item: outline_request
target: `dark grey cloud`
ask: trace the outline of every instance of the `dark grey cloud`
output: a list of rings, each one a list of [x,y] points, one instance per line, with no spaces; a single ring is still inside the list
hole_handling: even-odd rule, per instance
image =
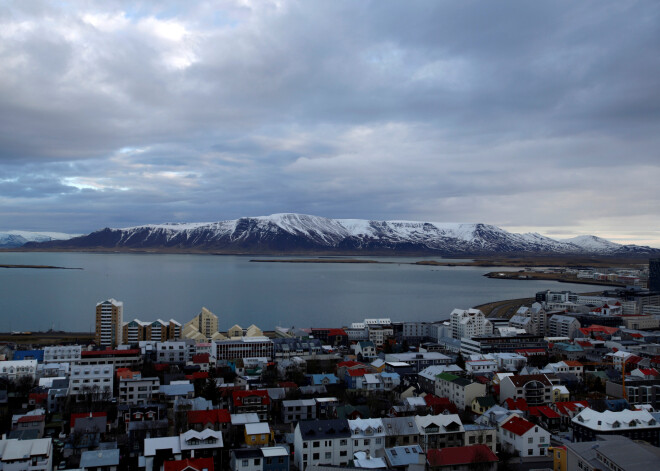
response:
[[[45,2],[6,1],[0,8],[0,229],[31,229],[85,232],[101,227],[181,220],[210,220],[291,211],[338,217],[479,221],[552,234],[594,233],[615,238],[660,244],[660,235],[649,227],[660,227],[659,155],[660,101],[660,5],[654,2],[623,1],[599,2],[540,1],[472,2],[420,1],[326,2],[229,0],[222,2]]]

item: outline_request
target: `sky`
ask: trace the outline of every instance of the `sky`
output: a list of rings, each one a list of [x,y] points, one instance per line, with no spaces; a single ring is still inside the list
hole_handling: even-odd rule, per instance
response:
[[[618,242],[660,246],[660,3],[655,1],[340,1],[134,1],[4,1],[0,3],[0,229],[86,233],[105,227],[125,227],[150,223],[208,221],[291,212],[338,218],[490,223],[515,232],[535,231],[558,239],[591,233]]]

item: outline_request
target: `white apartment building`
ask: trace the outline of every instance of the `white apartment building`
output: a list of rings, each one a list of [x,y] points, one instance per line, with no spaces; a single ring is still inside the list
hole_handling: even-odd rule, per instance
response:
[[[424,451],[428,451],[429,449],[451,447],[463,446],[465,431],[461,420],[458,414],[438,414],[440,415],[413,416],[420,434],[420,445]]]
[[[376,451],[384,448],[385,444],[385,432],[382,420],[378,418],[372,419],[362,419],[348,420],[350,431],[351,429],[351,438],[353,442],[353,454],[360,451],[366,452],[372,457],[376,456]]]
[[[165,342],[159,342],[156,346],[156,361],[159,363],[171,363],[184,364],[190,360],[192,356],[192,351],[194,348],[194,344],[188,343],[184,341],[169,341]]]
[[[486,385],[461,377],[448,373],[442,373],[436,376],[435,387],[435,395],[439,397],[447,397],[456,405],[458,409],[462,411],[471,406],[473,400],[477,397],[481,397],[486,395]]]
[[[493,333],[493,325],[479,309],[469,309],[465,310],[459,309],[454,309],[450,315],[451,331],[452,338],[456,339],[469,338],[491,334]]]
[[[148,377],[150,378],[130,379],[121,379],[119,385],[119,402],[121,403],[135,405],[150,403],[155,395],[158,395],[160,391],[160,381],[158,377]]]
[[[353,457],[353,445],[352,434],[347,419],[330,419],[326,420],[299,421],[294,431],[295,463],[299,471],[306,471],[310,465],[323,465],[346,466]]]
[[[562,315],[553,315],[548,322],[548,334],[552,337],[565,337],[572,339],[576,337],[582,324],[574,317]]]
[[[488,355],[494,358],[497,362],[500,370],[509,371],[511,372],[518,371],[527,365],[527,357],[516,353],[506,352],[501,352],[497,353],[492,353]]]
[[[70,346],[48,346],[44,347],[44,363],[61,363],[65,362],[70,363],[78,363],[81,358],[82,347],[78,345],[72,345]]]
[[[112,365],[72,365],[71,370],[69,394],[79,400],[85,395],[90,393],[98,396],[98,397],[110,395],[111,398],[113,393],[114,369]]]
[[[0,378],[5,378],[12,381],[17,381],[24,377],[29,377],[34,381],[36,377],[38,361],[36,360],[15,360],[13,361],[4,361],[0,362]]]

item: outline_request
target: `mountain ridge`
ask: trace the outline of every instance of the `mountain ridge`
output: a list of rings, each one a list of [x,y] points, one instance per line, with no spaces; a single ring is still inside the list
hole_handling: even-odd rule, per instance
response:
[[[22,246],[27,249],[128,249],[132,250],[169,249],[183,251],[211,251],[215,253],[245,253],[256,254],[279,253],[311,253],[316,252],[344,254],[435,254],[445,256],[465,256],[509,254],[548,255],[589,254],[610,256],[660,254],[660,249],[642,246],[617,244],[594,236],[582,236],[567,240],[557,240],[535,233],[520,234],[509,232],[496,226],[482,223],[446,223],[396,220],[388,221],[353,219],[336,219],[293,213],[279,213],[268,216],[250,217],[206,223],[177,223],[149,224],[117,229],[105,228],[87,235],[59,241],[29,242]]]

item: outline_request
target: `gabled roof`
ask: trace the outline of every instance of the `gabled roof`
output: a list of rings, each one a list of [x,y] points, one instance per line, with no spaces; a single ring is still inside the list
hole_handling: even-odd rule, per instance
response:
[[[529,411],[530,416],[543,416],[549,419],[556,419],[561,418],[559,414],[547,406],[530,406]]]
[[[551,386],[550,382],[545,375],[539,374],[535,374],[533,375],[519,375],[509,376],[503,379],[503,381],[509,380],[517,387],[522,387],[526,384],[532,381],[537,381],[541,383],[546,386]]]
[[[524,419],[514,415],[501,426],[504,429],[508,431],[517,435],[522,436],[534,427],[534,424]]]
[[[351,433],[348,421],[345,419],[330,419],[328,420],[317,420],[299,421],[298,426],[303,440],[317,440],[329,438],[351,438]]]
[[[209,471],[214,471],[214,463],[213,458],[190,458],[182,460],[168,461],[164,461],[164,471],[201,471],[205,469]]]
[[[244,398],[253,397],[261,397],[262,403],[266,405],[270,404],[270,398],[266,390],[248,390],[246,391],[236,390],[232,392],[232,395],[234,406],[242,406]]]
[[[514,399],[512,398],[508,398],[504,401],[506,405],[509,410],[519,410],[525,412],[529,410],[529,407],[526,400],[523,398]]]
[[[70,419],[70,425],[73,429],[75,427],[75,423],[77,419],[95,418],[102,417],[107,417],[107,411],[102,411],[100,412],[77,413],[72,413]]]

